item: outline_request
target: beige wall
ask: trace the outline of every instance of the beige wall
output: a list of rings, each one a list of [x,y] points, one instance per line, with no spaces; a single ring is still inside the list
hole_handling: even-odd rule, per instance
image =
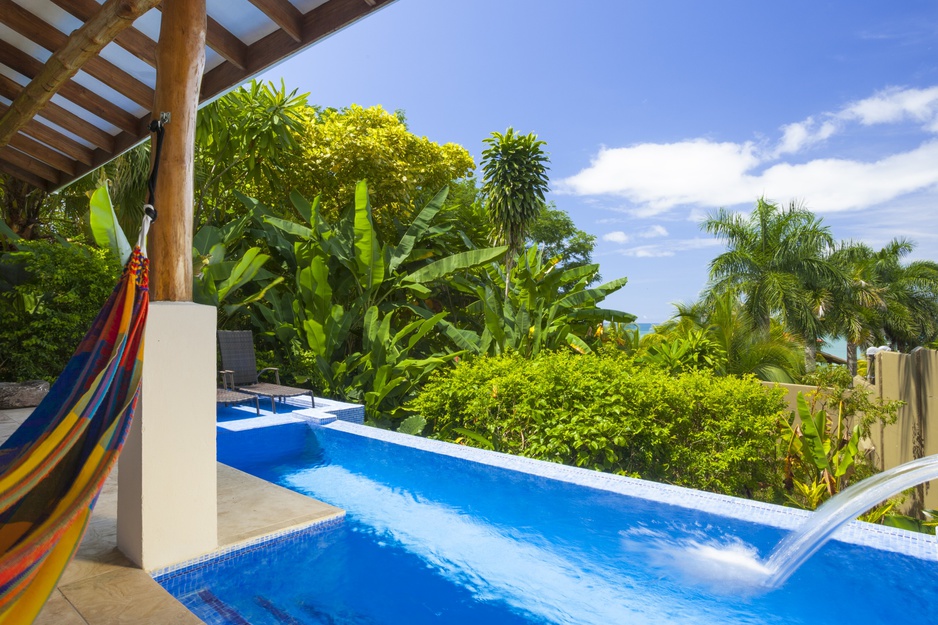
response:
[[[216,308],[184,302],[153,302],[150,307],[147,325],[141,396],[134,422],[119,461],[118,482],[118,547],[133,561],[147,571],[196,557],[217,548],[215,395],[216,363],[215,339]]]
[[[890,352],[876,354],[874,386],[878,395],[885,399],[900,400],[906,403],[900,410],[896,424],[884,427],[879,442],[885,468],[890,468],[917,458],[938,453],[938,400],[935,396],[938,379],[938,351],[921,349],[911,354],[902,354]],[[924,507],[930,509],[938,508],[938,489],[925,484],[920,495],[924,497]]]
[[[895,352],[882,352],[875,355],[875,380],[872,386],[874,396],[889,400],[900,400],[906,403],[900,410],[895,424],[874,428],[871,441],[874,449],[874,461],[882,468],[887,469],[926,455],[938,454],[938,367],[938,351],[921,349],[911,354],[902,354]],[[917,505],[929,509],[938,509],[938,487],[934,488],[924,485],[906,508]],[[790,384],[777,384],[786,390],[786,400],[789,410],[796,411],[796,398],[799,391],[806,393],[813,392],[816,387]],[[762,382],[767,386],[776,386],[776,383]]]

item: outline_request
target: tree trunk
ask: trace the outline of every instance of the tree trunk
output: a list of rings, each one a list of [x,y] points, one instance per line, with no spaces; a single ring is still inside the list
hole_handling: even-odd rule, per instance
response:
[[[201,79],[205,60],[204,48],[206,27],[205,0],[164,0],[159,43],[157,50],[157,77],[153,112],[156,117],[165,112],[171,113],[171,120],[166,126],[154,204],[159,214],[159,221],[151,232],[151,265],[150,280],[151,298],[155,301],[192,301],[192,258],[195,124]]]
[[[846,357],[848,370],[852,378],[857,375],[857,344],[848,340],[847,343]]]
[[[806,373],[811,373],[816,370],[817,352],[817,343],[816,339],[812,337],[809,337],[805,339],[804,353],[805,351],[805,369]]]

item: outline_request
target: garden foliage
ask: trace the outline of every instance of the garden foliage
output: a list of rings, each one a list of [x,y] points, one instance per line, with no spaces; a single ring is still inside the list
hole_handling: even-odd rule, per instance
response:
[[[693,370],[673,376],[664,370],[638,366],[623,355],[610,352],[584,355],[562,351],[544,352],[529,360],[513,353],[495,357],[482,357],[437,372],[409,407],[427,420],[427,432],[437,437],[509,453],[733,495],[774,499],[779,491],[781,475],[775,462],[777,425],[786,412],[781,390],[766,390],[755,378],[717,377],[712,372]]]
[[[53,380],[59,375],[115,285],[120,271],[119,262],[105,251],[80,245],[19,240],[15,251],[4,254],[0,262],[0,379],[14,381],[37,379]]]

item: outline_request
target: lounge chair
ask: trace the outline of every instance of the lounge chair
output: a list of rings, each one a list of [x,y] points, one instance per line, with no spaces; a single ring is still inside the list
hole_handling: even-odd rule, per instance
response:
[[[256,412],[259,416],[259,399],[257,395],[234,390],[233,381],[229,384],[230,372],[223,372],[223,387],[216,389],[216,403],[221,403],[227,406],[238,403],[252,401],[255,405]]]
[[[280,385],[279,369],[272,367],[264,368],[259,372],[257,368],[252,333],[248,331],[218,331],[217,333],[223,368],[222,376],[230,376],[231,387],[237,391],[270,398],[272,411],[276,413],[276,398],[283,402],[288,397],[308,395],[313,403],[313,391],[306,389]],[[259,382],[259,374],[274,371],[275,383]]]

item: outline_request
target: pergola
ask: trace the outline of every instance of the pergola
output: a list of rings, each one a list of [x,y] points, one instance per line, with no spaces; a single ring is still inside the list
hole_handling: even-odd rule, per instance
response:
[[[142,568],[152,569],[208,552],[217,545],[215,506],[215,309],[191,303],[193,154],[197,107],[394,0],[105,0],[0,0],[0,171],[46,192],[59,189],[147,138],[149,121],[169,112],[156,191],[159,219],[150,233],[151,301],[141,403],[119,465],[118,544]]]

